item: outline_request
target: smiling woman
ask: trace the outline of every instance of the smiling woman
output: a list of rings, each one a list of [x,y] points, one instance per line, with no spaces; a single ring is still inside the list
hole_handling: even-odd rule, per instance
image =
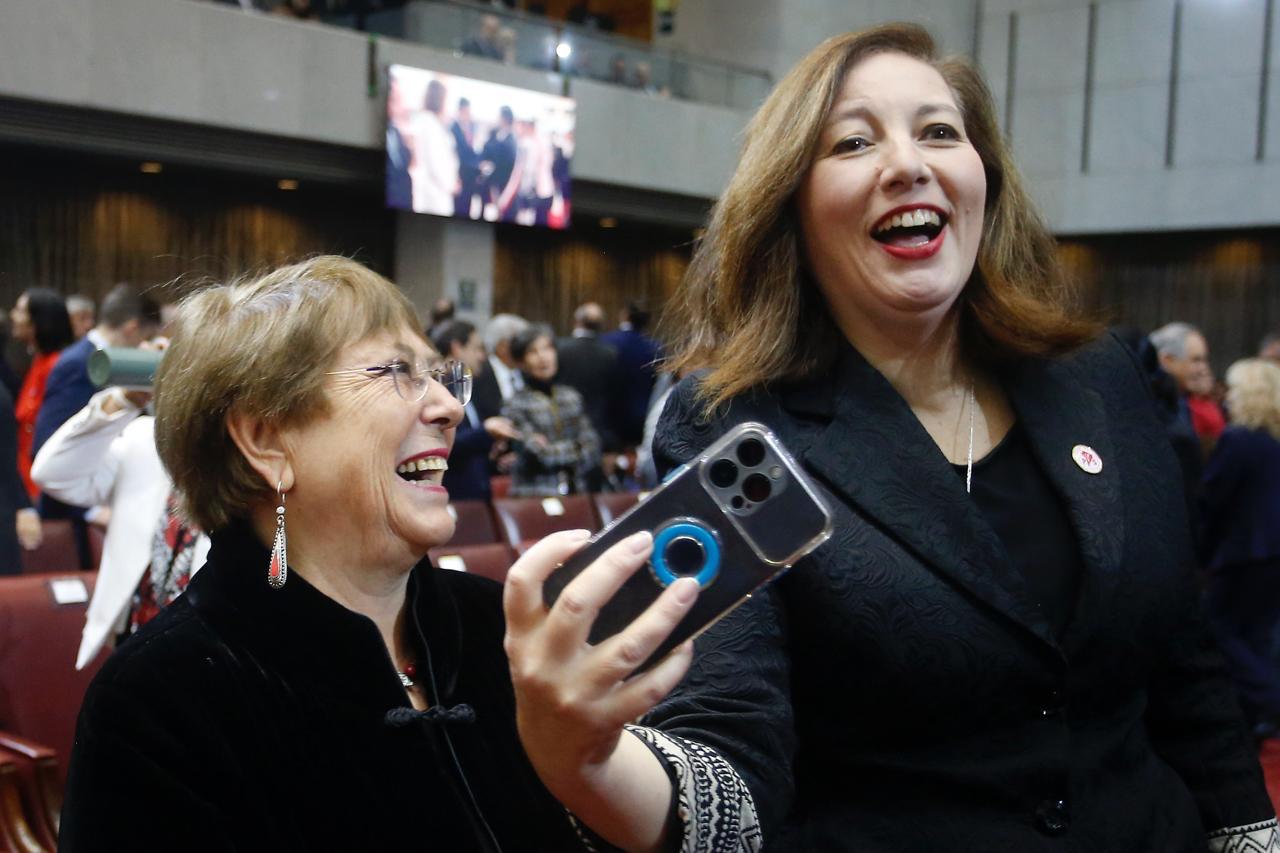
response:
[[[417,849],[425,841],[446,850],[570,850],[580,843],[564,811],[540,783],[520,749],[502,643],[499,585],[464,573],[438,571],[422,561],[430,547],[447,542],[454,528],[441,478],[470,387],[469,370],[441,360],[425,340],[413,308],[392,283],[345,258],[319,257],[248,281],[205,289],[185,300],[156,381],[156,444],[189,516],[211,535],[209,560],[181,597],[114,653],[87,693],[72,759],[60,843],[64,850],[125,849],[136,846],[139,828],[169,849]]]
[[[767,424],[818,482],[835,518],[832,538],[699,637],[684,681],[668,696],[623,677],[664,635],[653,629],[615,647],[585,645],[594,616],[619,583],[589,568],[546,614],[527,605],[552,567],[526,556],[507,577],[508,630],[522,739],[538,771],[570,808],[612,843],[630,848],[679,837],[688,850],[853,851],[1278,851],[1276,824],[1248,734],[1200,612],[1180,479],[1133,354],[1071,312],[1049,233],[1023,192],[979,73],[966,59],[939,59],[928,33],[915,25],[893,24],[828,39],[782,79],[748,127],[742,156],[696,251],[671,322],[676,369],[690,372],[668,399],[653,446],[660,473],[696,459],[722,433],[746,421]],[[621,779],[648,778],[618,797]],[[678,675],[685,662],[675,654],[663,663]]]

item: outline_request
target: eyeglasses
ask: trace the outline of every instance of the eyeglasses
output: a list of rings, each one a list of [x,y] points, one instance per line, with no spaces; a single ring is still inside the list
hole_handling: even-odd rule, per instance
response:
[[[396,360],[385,364],[367,367],[349,368],[328,372],[324,375],[360,374],[373,378],[390,377],[399,396],[407,402],[418,402],[424,398],[432,380],[444,386],[459,403],[465,406],[471,398],[473,378],[471,369],[460,361],[450,360],[435,368],[411,365],[403,360]]]

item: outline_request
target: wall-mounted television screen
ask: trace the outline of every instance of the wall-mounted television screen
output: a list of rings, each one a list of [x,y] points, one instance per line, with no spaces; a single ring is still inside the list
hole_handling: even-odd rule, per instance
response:
[[[575,102],[568,98],[401,65],[388,68],[386,203],[389,207],[444,216],[565,229],[569,225],[571,202],[570,169],[574,143]]]

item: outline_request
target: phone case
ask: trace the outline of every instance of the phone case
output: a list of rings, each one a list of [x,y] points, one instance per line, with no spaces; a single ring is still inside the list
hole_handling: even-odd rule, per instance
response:
[[[703,588],[692,609],[637,672],[648,669],[679,644],[705,630],[831,535],[831,514],[810,479],[765,425],[745,422],[729,431],[695,459],[673,472],[666,482],[600,532],[546,579],[543,596],[549,608],[567,585],[611,546],[638,531],[649,530],[654,536],[654,550],[648,564],[637,570],[599,612],[588,638],[593,645],[625,628],[680,576],[694,576]]]

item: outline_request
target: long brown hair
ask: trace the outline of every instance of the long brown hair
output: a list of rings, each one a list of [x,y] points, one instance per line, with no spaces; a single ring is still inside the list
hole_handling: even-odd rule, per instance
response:
[[[825,40],[785,76],[749,123],[737,169],[716,206],[665,323],[676,350],[670,366],[678,372],[711,368],[700,389],[710,409],[746,389],[778,380],[800,378],[830,365],[844,340],[824,299],[804,267],[801,236],[793,198],[813,163],[820,134],[850,68],[875,53],[897,52],[922,60],[938,70],[953,91],[971,141],[983,164],[987,181],[986,213],[977,263],[961,297],[960,340],[967,355],[985,363],[1065,352],[1089,340],[1099,331],[1094,323],[1070,315],[1070,293],[1057,261],[1054,240],[1026,194],[999,129],[991,96],[978,70],[966,58],[939,59],[931,36],[920,26],[896,22]]]

